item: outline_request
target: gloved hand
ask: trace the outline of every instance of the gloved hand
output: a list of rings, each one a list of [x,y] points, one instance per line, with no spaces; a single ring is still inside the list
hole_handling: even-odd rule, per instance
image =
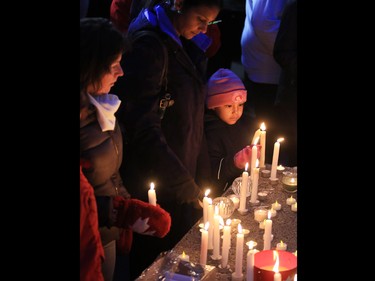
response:
[[[247,162],[250,166],[251,161],[251,157],[253,144],[249,146],[247,146],[235,154],[234,159],[234,163],[236,167],[240,169],[244,169]],[[257,158],[260,158],[261,150],[261,145],[257,145]]]
[[[159,206],[160,205],[155,206],[137,199],[126,199],[121,196],[116,196],[113,200],[113,206],[117,211],[117,219],[114,225],[120,228],[129,228],[136,232],[140,234],[154,236],[161,238],[165,236],[169,232],[171,224],[171,219],[170,214]]]

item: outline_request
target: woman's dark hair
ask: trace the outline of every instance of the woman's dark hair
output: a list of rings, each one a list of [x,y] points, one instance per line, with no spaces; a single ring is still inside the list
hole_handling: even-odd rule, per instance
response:
[[[190,8],[200,6],[217,7],[221,9],[222,5],[222,0],[183,0],[181,12],[183,12],[189,10]],[[145,1],[145,7],[149,7],[154,6],[158,4],[161,4],[165,6],[173,7],[174,3],[174,0],[142,0]]]
[[[125,38],[122,34],[108,19],[102,18],[82,18],[80,21],[80,90],[86,92],[89,85],[94,85],[94,89],[98,90],[101,86],[101,79],[103,75],[110,71],[111,64],[116,60],[119,55],[125,52],[128,48],[128,44]]]

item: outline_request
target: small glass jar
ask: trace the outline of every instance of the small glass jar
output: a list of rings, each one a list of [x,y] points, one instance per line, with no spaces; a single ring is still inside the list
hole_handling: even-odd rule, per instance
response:
[[[284,190],[285,191],[289,193],[293,193],[297,192],[297,172],[295,171],[285,171],[287,172],[283,172],[283,175],[281,180],[282,186]]]

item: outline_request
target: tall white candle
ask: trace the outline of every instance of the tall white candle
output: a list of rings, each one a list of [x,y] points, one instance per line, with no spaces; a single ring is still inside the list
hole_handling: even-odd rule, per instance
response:
[[[276,255],[276,259],[275,264],[273,268],[274,273],[275,271],[274,277],[274,281],[282,281],[282,277],[280,273],[279,272],[279,257],[278,252],[274,250],[273,253],[275,258]]]
[[[216,260],[221,258],[220,253],[220,220],[221,218],[219,214],[219,208],[216,204],[214,214],[213,237],[213,252],[212,259]]]
[[[270,219],[271,217],[271,211],[268,211],[268,219],[265,220],[265,224],[264,241],[264,249],[262,250],[270,250],[271,246],[271,242],[272,228],[272,220]]]
[[[226,224],[223,229],[223,236],[222,255],[222,263],[221,261],[222,268],[226,268],[227,266],[229,253],[231,238],[231,220],[229,219],[227,219]]]
[[[248,163],[247,162],[245,166],[245,170],[242,174],[242,181],[240,191],[240,205],[238,210],[241,212],[243,212],[247,210],[246,207],[246,196],[247,190],[248,178],[249,176],[247,171],[248,165]]]
[[[249,247],[249,250],[247,254],[247,264],[246,271],[247,269],[246,277],[246,281],[253,281],[254,279],[254,256],[256,252],[259,252],[255,249],[253,249],[253,241],[250,241],[247,243]]]
[[[284,140],[284,138],[280,138],[275,142],[274,146],[272,162],[271,171],[270,179],[273,180],[277,179],[276,175],[277,171],[277,167],[279,155],[280,147],[280,142]]]
[[[208,220],[209,222],[211,227],[208,230],[208,249],[213,249],[213,235],[214,217],[214,207],[212,204],[212,200],[213,199],[209,198],[208,213]]]
[[[253,176],[253,168],[254,168],[256,163],[258,151],[257,153],[258,148],[257,150],[257,145],[259,138],[256,138],[255,142],[253,144],[251,154],[251,159],[250,168],[251,174],[250,172],[250,176],[251,180]]]
[[[207,261],[208,242],[208,230],[206,229],[209,229],[209,223],[208,221],[205,225],[204,229],[201,229],[201,245],[200,260],[200,264],[205,265],[206,265]]]
[[[155,187],[153,182],[151,182],[150,187],[150,189],[148,191],[148,199],[150,204],[156,206],[156,201],[157,201],[156,197],[156,193],[154,187]]]
[[[242,278],[243,274],[242,272],[243,252],[244,235],[242,232],[242,228],[241,224],[238,224],[238,232],[236,238],[236,252],[235,267],[235,271],[232,275],[236,278]]]
[[[266,142],[266,128],[264,122],[263,122],[260,127],[260,141],[261,149],[260,162],[260,166],[261,168],[265,167],[265,160]]]
[[[210,192],[210,189],[208,189],[205,191],[205,195],[203,199],[203,224],[205,224],[208,220],[208,207],[209,203],[207,202],[209,202],[208,197],[207,197]]]
[[[252,139],[251,144],[253,144],[257,137],[258,138],[259,138],[261,131],[260,129],[257,129],[254,134]]]
[[[257,201],[258,193],[258,186],[259,174],[259,170],[258,165],[259,161],[257,160],[255,165],[253,169],[252,187],[252,189],[250,201],[251,203],[255,203]]]

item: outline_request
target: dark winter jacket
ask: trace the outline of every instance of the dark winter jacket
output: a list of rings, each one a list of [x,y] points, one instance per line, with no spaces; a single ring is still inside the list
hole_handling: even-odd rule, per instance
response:
[[[225,189],[230,186],[235,178],[240,177],[243,170],[237,168],[234,164],[234,155],[239,151],[249,145],[250,145],[255,128],[253,120],[243,113],[242,117],[234,124],[230,125],[224,122],[217,116],[213,110],[208,110],[205,116],[205,131],[210,159],[213,182],[215,182],[215,192],[221,194],[222,194]]]
[[[194,42],[177,36],[163,8],[159,7],[157,11],[144,10],[129,27],[129,37],[131,38],[140,30],[153,30],[161,38],[161,42],[153,36],[145,36],[138,39],[133,44],[131,52],[125,54],[122,64],[125,75],[119,79],[112,90],[118,95],[123,102],[116,115],[120,123],[124,125],[125,132],[124,163],[122,170],[123,178],[133,197],[147,201],[147,190],[151,181],[155,182],[158,201],[163,208],[168,204],[179,204],[196,200],[200,191],[197,182],[200,177],[199,171],[209,171],[208,155],[206,148],[203,128],[205,95],[205,67],[206,59],[203,51],[196,43],[207,43],[207,41]],[[171,95],[172,104],[166,109],[163,119],[160,119],[159,111],[160,99],[165,93],[160,83],[164,64],[163,44],[167,48],[168,60],[167,90]],[[159,18],[163,18],[163,27],[159,28]],[[200,158],[206,158],[206,164],[202,164]]]
[[[119,173],[119,168],[122,162],[123,144],[120,127],[117,122],[114,130],[102,132],[101,128],[97,120],[96,108],[90,104],[88,116],[86,119],[80,121],[80,156],[84,163],[82,170],[84,174],[94,189],[95,196],[109,196],[122,195],[128,198],[131,197],[124,186]],[[100,227],[101,238],[104,245],[117,238],[119,234],[117,227],[105,227]],[[98,211],[102,210],[106,208],[98,208]],[[99,218],[102,216],[99,212]]]

